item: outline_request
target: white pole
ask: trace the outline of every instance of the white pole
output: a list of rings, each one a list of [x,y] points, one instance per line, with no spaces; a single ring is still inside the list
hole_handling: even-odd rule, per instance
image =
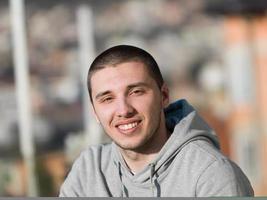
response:
[[[101,142],[102,133],[100,128],[93,116],[90,104],[90,100],[88,95],[87,84],[87,75],[90,64],[93,60],[95,54],[93,26],[93,15],[92,11],[90,7],[86,5],[82,5],[78,7],[77,12],[78,37],[80,53],[81,73],[83,89],[83,100],[84,124],[85,130],[86,144],[96,144]]]
[[[31,107],[30,104],[29,78],[28,61],[27,49],[26,42],[25,19],[24,10],[24,0],[10,0],[11,23],[12,27],[13,49],[13,57],[15,68],[15,76],[17,97],[18,113],[19,128],[20,136],[20,147],[21,151],[25,164],[27,172],[27,196],[38,196],[36,181],[35,172],[34,149],[32,131]]]

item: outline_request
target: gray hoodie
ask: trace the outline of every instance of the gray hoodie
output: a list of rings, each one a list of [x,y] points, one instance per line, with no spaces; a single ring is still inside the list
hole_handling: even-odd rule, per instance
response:
[[[132,174],[125,163],[115,143],[93,146],[83,151],[79,157],[74,163],[71,170],[61,188],[60,193],[61,197],[146,197],[188,197],[221,196],[253,196],[254,193],[249,181],[245,175],[238,166],[222,154],[219,149],[219,144],[216,136],[212,130],[189,104],[184,100],[180,100],[170,105],[165,111],[166,121],[166,126],[172,133],[168,140],[165,144],[152,163],[147,166],[140,172],[136,174]]]

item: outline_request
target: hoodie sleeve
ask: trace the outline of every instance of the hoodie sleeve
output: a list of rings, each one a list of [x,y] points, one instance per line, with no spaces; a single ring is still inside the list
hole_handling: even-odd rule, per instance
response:
[[[254,196],[254,192],[248,179],[239,167],[234,163],[227,159],[219,159],[221,160],[216,160],[211,163],[203,172],[200,176],[197,183],[196,190],[196,196],[200,197],[215,196]]]
[[[75,161],[67,177],[62,185],[60,189],[59,197],[78,197],[85,196],[83,187],[82,178],[84,176],[81,172],[81,168],[82,162],[81,158],[80,158]]]

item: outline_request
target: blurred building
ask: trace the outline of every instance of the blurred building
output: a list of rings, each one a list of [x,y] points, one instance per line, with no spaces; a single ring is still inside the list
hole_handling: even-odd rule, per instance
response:
[[[266,135],[267,109],[267,89],[266,85],[267,75],[267,19],[266,14],[267,6],[267,2],[262,0],[252,1],[245,0],[245,1],[234,0],[222,1],[219,0],[215,1],[208,1],[207,10],[210,14],[223,16],[224,24],[223,23],[224,30],[225,52],[224,56],[228,77],[228,91],[232,108],[229,117],[229,125],[231,134],[229,139],[231,140],[231,156],[236,160],[249,176],[253,184],[256,195],[266,195],[267,181],[266,173],[267,165],[266,155],[267,151],[266,146],[267,139]]]

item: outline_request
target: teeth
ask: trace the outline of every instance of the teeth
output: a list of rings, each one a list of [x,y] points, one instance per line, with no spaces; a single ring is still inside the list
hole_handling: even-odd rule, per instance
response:
[[[135,123],[123,124],[125,125],[119,125],[118,128],[122,130],[126,130],[131,129],[137,126],[137,122],[133,122]]]

